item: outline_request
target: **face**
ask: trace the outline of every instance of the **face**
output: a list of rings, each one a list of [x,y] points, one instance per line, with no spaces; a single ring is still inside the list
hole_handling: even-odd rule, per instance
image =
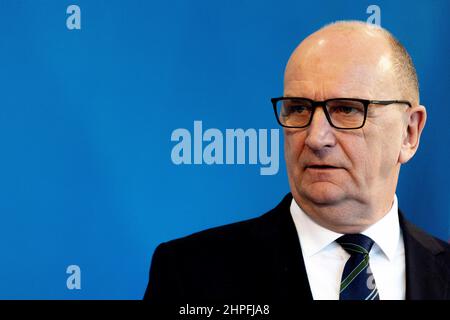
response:
[[[391,207],[394,195],[401,162],[402,149],[408,130],[408,106],[400,105],[370,105],[364,128],[349,130],[342,130],[331,127],[326,118],[322,108],[317,108],[310,126],[302,129],[284,128],[285,140],[285,155],[291,191],[297,203],[319,224],[339,232],[359,232],[385,214]],[[304,97],[316,100],[324,100],[332,98],[358,98],[374,100],[403,100],[393,72],[388,44],[378,35],[364,33],[351,35],[343,35],[326,29],[305,40],[296,50],[289,61],[285,75],[284,96]],[[367,40],[378,44],[367,52]]]

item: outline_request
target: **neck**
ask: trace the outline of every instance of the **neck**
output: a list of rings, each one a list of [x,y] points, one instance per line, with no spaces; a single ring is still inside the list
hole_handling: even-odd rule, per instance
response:
[[[361,233],[369,227],[374,224],[386,215],[392,207],[394,199],[394,193],[390,197],[386,197],[385,201],[373,201],[368,203],[356,200],[350,200],[337,204],[317,204],[304,198],[293,196],[296,202],[310,218],[323,227],[335,232],[344,234],[351,233]]]

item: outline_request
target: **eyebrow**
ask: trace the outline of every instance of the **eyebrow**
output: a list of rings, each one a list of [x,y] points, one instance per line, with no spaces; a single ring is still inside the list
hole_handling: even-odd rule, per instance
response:
[[[364,97],[354,96],[333,96],[333,97],[322,100],[324,101],[334,99],[355,99],[368,100],[372,100]],[[318,101],[319,100],[312,99],[305,96],[297,96],[287,95],[283,95],[283,97],[288,98],[304,98],[309,99],[314,101]]]

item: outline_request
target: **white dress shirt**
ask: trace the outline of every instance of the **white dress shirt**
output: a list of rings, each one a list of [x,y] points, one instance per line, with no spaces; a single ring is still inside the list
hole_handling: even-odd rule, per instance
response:
[[[346,262],[350,256],[335,240],[343,235],[322,227],[310,218],[293,199],[291,204],[290,211],[296,227],[301,246],[303,257],[312,294],[314,300],[338,300],[342,273]],[[361,233],[371,238],[375,242],[369,254],[369,262],[379,293],[380,300],[405,300],[405,256],[403,238],[399,223],[397,195],[395,196],[393,205],[389,212],[381,219]]]

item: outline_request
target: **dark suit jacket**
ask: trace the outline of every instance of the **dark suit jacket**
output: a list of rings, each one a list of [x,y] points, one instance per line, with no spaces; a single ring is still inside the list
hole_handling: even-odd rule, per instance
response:
[[[277,207],[260,217],[207,230],[179,239],[160,244],[154,252],[147,289],[144,298],[154,302],[187,303],[244,303],[297,303],[302,300],[313,300],[306,272],[296,229],[290,213],[292,195],[288,194]],[[406,274],[406,299],[450,299],[450,245],[425,233],[410,223],[399,213],[405,248]]]

